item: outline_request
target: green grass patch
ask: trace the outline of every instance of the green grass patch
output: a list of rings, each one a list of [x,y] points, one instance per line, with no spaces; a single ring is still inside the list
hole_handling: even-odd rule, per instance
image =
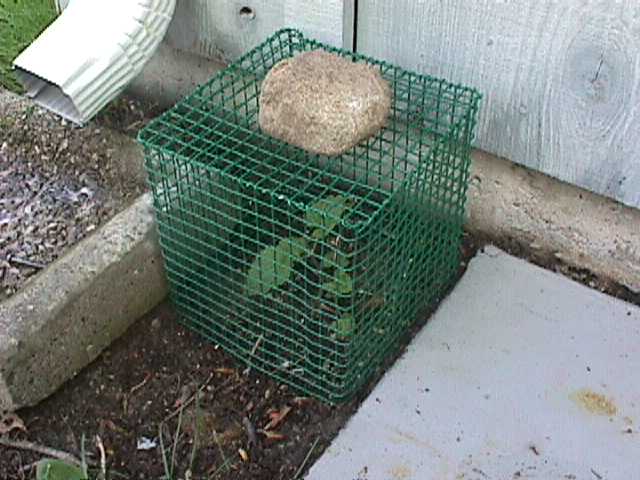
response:
[[[16,92],[22,92],[21,87],[12,71],[12,63],[16,56],[34,40],[55,18],[57,13],[53,0],[0,0],[0,86]]]

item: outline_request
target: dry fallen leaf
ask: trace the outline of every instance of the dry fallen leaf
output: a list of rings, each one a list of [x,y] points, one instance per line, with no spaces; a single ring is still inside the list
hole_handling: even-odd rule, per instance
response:
[[[213,372],[224,375],[232,375],[235,373],[235,369],[229,368],[217,368],[213,370],[215,371]]]
[[[180,397],[174,402],[174,407],[179,408],[187,402],[191,396],[197,389],[197,384],[193,383],[186,384],[182,386],[181,391]]]
[[[286,439],[285,435],[282,434],[278,432],[262,430],[259,432],[264,435],[267,440],[274,441],[281,441]]]
[[[247,462],[249,461],[249,456],[247,452],[243,448],[239,448],[238,451],[240,458],[241,456],[242,461]]]
[[[295,406],[299,407],[303,407],[311,403],[312,399],[309,397],[295,397],[292,402]]]
[[[292,407],[288,405],[284,407],[279,411],[271,412],[269,414],[270,420],[264,428],[265,431],[270,430],[275,428],[283,422],[285,418],[290,412],[292,409]]]
[[[103,428],[107,429],[114,432],[124,432],[125,430],[117,425],[112,420],[108,419],[105,419],[101,421]]]
[[[238,439],[242,438],[244,432],[243,431],[242,427],[234,424],[219,434],[218,438],[221,444],[225,444],[231,442],[237,441]]]
[[[6,434],[14,430],[20,430],[26,433],[26,428],[23,421],[20,417],[13,413],[5,413],[0,418],[0,434]]]

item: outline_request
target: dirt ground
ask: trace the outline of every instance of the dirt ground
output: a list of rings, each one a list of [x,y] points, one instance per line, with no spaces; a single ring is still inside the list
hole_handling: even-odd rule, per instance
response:
[[[118,152],[123,138],[106,128],[118,124],[123,132],[133,125],[132,132],[144,121],[141,110],[132,109],[127,102],[115,104],[105,111],[97,121],[84,128],[78,128],[23,99],[0,90],[0,301],[14,294],[28,279],[64,253],[70,247],[90,234],[133,201],[147,186],[140,166],[127,164]]]
[[[86,448],[93,463],[99,460],[94,438],[99,435],[105,447],[109,478],[158,479],[165,475],[164,451],[174,479],[297,479],[319,457],[373,386],[376,380],[355,399],[343,405],[329,406],[312,399],[299,396],[288,388],[254,372],[245,372],[244,365],[237,363],[222,351],[180,325],[171,306],[166,302],[137,323],[88,367],[51,397],[36,407],[17,412],[27,431],[14,430],[9,437],[13,440],[24,440],[80,456],[82,435],[86,438]],[[0,472],[7,472],[3,479],[12,480],[33,478],[30,466],[42,456],[32,451],[0,446]],[[468,259],[474,255],[476,246],[468,236],[463,247],[460,274],[465,270]],[[422,313],[414,328],[404,339],[405,344],[425,324],[436,304]]]
[[[188,468],[194,478],[250,478],[263,479],[292,478],[317,438],[316,456],[332,438],[353,409],[352,405],[333,409],[311,400],[297,397],[293,392],[257,374],[244,374],[242,365],[237,364],[221,351],[179,325],[170,306],[165,304],[140,321],[93,364],[51,398],[36,408],[19,412],[28,432],[15,436],[79,455],[82,434],[88,439],[87,449],[97,461],[97,451],[92,439],[99,434],[106,450],[110,478],[159,479],[165,474],[159,430],[163,425],[163,444],[170,465],[173,459],[174,478],[186,478]],[[0,471],[8,472],[8,479],[21,479],[23,467],[38,459],[39,454],[0,448]],[[269,437],[260,432],[274,417],[291,408],[279,425],[269,429]],[[255,430],[255,445],[250,441],[245,425],[248,420]],[[239,452],[242,447],[249,458],[244,462]],[[194,396],[199,391],[197,403]]]

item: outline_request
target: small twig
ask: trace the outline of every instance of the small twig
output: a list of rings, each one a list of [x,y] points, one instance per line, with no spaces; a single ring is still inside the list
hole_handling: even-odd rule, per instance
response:
[[[336,310],[330,306],[324,303],[325,302],[320,302],[320,308],[332,314],[336,314]]]
[[[254,426],[251,422],[248,417],[244,416],[242,420],[242,423],[246,431],[248,439],[248,444],[249,448],[257,445],[257,438],[256,431]]]
[[[130,396],[136,391],[141,388],[148,382],[151,377],[152,376],[150,372],[147,372],[144,379],[139,383],[132,387],[129,391],[128,395]]]
[[[259,346],[263,339],[263,335],[261,334],[258,338],[252,349],[251,354],[251,356],[254,356]]]
[[[318,436],[307,453],[307,454],[297,470],[293,478],[294,480],[299,478],[299,477],[310,458],[312,453],[316,446],[319,441],[320,437]]]
[[[6,256],[6,262],[16,265],[23,266],[36,269],[45,269],[46,265],[36,262],[31,261],[27,259],[24,259],[10,255]]]
[[[167,460],[166,451],[164,447],[163,432],[163,428],[164,424],[162,421],[159,425],[159,437],[162,459],[166,477],[171,479],[171,473],[168,467]]]
[[[251,351],[250,355],[250,359],[252,359],[256,353],[264,337],[262,334],[261,334],[256,341]],[[243,374],[248,376],[251,371],[251,365],[250,365],[244,370]]]
[[[178,442],[180,435],[182,420],[184,409],[189,403],[189,401],[180,404],[177,410],[178,414],[178,422],[173,442],[171,454],[171,463],[167,464],[167,457],[164,445],[163,434],[165,422],[173,416],[177,412],[174,412],[159,424],[159,438],[163,464],[165,471],[165,476],[169,479],[173,478],[173,473],[175,465],[175,460]],[[196,395],[200,392],[197,389]]]
[[[18,459],[18,460],[20,467],[18,471],[19,471],[21,479],[24,480],[26,479],[25,475],[26,469],[25,471],[24,466],[22,456],[20,452],[16,452]]]
[[[180,412],[178,416],[178,422],[175,435],[174,440],[172,451],[171,462],[171,472],[172,476],[175,466],[175,462],[178,443],[180,438],[181,428],[183,413],[185,405],[183,404],[180,408]],[[199,394],[197,390],[195,395]]]
[[[0,445],[10,448],[22,450],[30,451],[61,460],[67,461],[76,465],[82,466],[82,462],[73,455],[69,453],[49,447],[33,443],[28,441],[12,440],[0,437]]]
[[[135,121],[125,128],[125,131],[130,131],[138,129],[138,126],[143,126],[144,124],[144,120],[139,120]]]
[[[188,471],[192,471],[198,447],[199,436],[198,419],[198,414],[200,406],[199,405],[199,393],[200,392],[196,391],[195,408],[195,416],[194,435],[192,451],[191,453],[189,467]]]
[[[81,454],[80,459],[82,463],[81,467],[82,471],[86,474],[87,470],[86,456],[85,443],[85,437],[84,432],[81,437]]]
[[[36,203],[36,202],[45,191],[47,189],[54,183],[55,179],[51,179],[46,182],[45,183],[40,189],[25,205],[21,205],[20,210],[21,212],[26,210],[31,206]]]
[[[223,466],[226,466],[226,471],[229,472],[228,461],[221,444],[218,437],[217,431],[213,428],[213,433],[214,439],[218,447],[221,457],[223,461]]]
[[[111,477],[117,477],[122,478],[126,480],[129,480],[130,478],[129,476],[117,471],[112,468],[111,468],[109,473]]]
[[[162,423],[166,422],[180,413],[181,409],[191,404],[195,399],[197,394],[201,393],[211,381],[214,375],[212,372],[205,382],[197,389],[195,393],[184,402],[175,410],[164,419]],[[230,377],[217,388],[219,389],[223,387],[233,379],[233,377]]]
[[[106,480],[106,455],[104,446],[102,441],[99,435],[96,435],[95,441],[98,449],[100,453],[100,473],[98,477],[99,480]]]
[[[36,468],[39,462],[40,461],[37,461],[30,463],[21,467],[22,472],[26,472],[35,468]]]
[[[128,413],[129,398],[139,389],[143,387],[149,380],[152,376],[150,372],[147,372],[144,379],[139,383],[133,386],[129,391],[129,392],[123,395],[123,410],[125,415],[129,414]]]
[[[213,479],[216,478],[223,468],[228,472],[230,469],[228,463],[229,463],[226,459],[220,466],[216,468],[216,469],[209,477],[209,479]]]
[[[264,428],[266,430],[271,430],[277,428],[284,420],[292,410],[292,406],[287,405],[280,410],[281,411],[273,412],[270,416],[270,420]]]

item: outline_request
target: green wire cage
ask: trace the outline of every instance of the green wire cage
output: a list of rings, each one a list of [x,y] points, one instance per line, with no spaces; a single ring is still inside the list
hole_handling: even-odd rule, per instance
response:
[[[305,37],[297,30],[283,29],[227,67],[140,132],[172,300],[182,322],[251,367],[324,401],[335,403],[350,399],[370,378],[388,354],[392,354],[422,307],[435,301],[449,285],[458,267],[473,135],[480,99],[475,90],[404,70],[358,54],[336,49]],[[385,129],[337,158],[312,154],[262,133],[257,123],[261,82],[270,68],[281,59],[319,48],[377,67],[392,86],[394,104]]]

